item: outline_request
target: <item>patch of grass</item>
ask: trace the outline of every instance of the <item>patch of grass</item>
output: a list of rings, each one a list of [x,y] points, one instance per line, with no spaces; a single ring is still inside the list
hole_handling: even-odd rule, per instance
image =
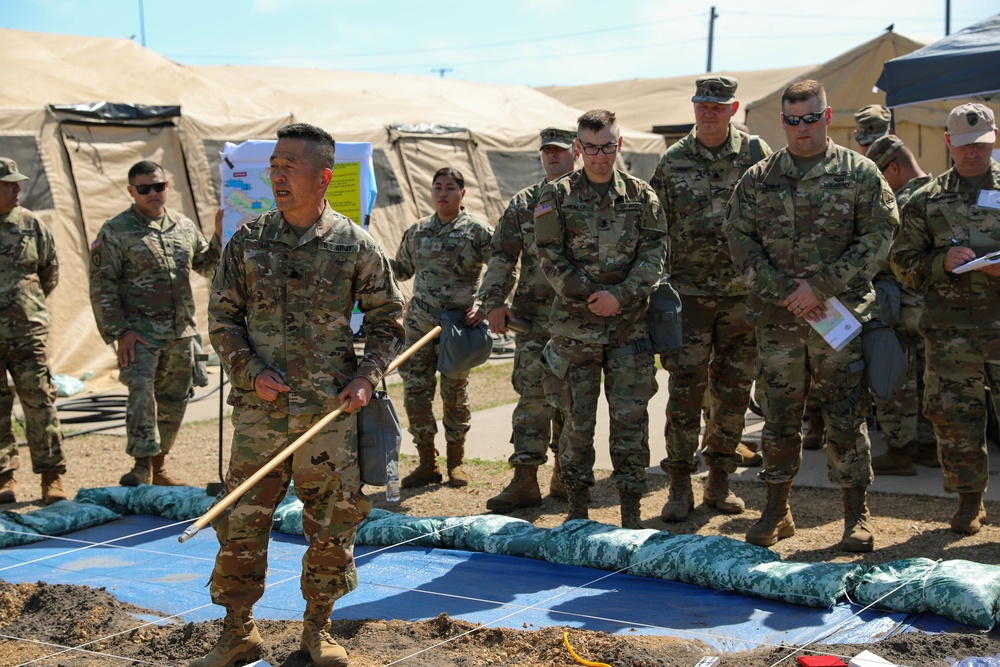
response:
[[[471,410],[476,411],[517,402],[518,396],[511,384],[511,374],[513,367],[513,360],[494,364],[488,363],[475,368],[470,373],[468,389]],[[399,414],[401,424],[404,428],[409,424],[403,406],[404,392],[402,383],[388,384],[387,390]],[[433,411],[435,419],[443,419],[443,409],[438,388],[438,392],[433,401]]]

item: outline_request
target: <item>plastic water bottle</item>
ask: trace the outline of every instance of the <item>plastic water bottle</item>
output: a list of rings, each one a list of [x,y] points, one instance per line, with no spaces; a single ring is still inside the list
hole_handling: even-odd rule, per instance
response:
[[[401,496],[400,487],[400,483],[398,475],[398,460],[392,460],[387,465],[387,480],[385,488],[385,499],[387,503],[396,503],[400,502]]]

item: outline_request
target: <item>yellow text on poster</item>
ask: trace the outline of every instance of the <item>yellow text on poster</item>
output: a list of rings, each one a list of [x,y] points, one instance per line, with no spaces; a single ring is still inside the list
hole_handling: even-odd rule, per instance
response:
[[[335,166],[333,177],[326,191],[326,199],[334,210],[341,214],[350,218],[359,225],[363,224],[361,208],[360,183],[361,162],[337,162]]]

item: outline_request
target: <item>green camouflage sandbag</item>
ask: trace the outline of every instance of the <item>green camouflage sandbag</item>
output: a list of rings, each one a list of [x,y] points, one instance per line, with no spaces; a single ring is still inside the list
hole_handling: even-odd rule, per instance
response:
[[[291,535],[303,535],[303,522],[302,517],[303,503],[294,495],[289,493],[278,506],[275,511],[272,522],[274,531]]]
[[[446,534],[453,536],[451,548],[480,552],[501,554],[533,558],[538,558],[538,552],[549,531],[535,526],[524,520],[497,514],[457,518],[463,523],[452,531],[442,532],[442,537]]]
[[[700,539],[699,535],[673,534],[666,532],[657,532],[646,540],[630,557],[630,574],[670,581],[678,581],[677,556],[681,550]]]
[[[444,546],[437,532],[442,528],[445,520],[443,517],[412,517],[385,511],[373,510],[367,519],[357,529],[356,544],[375,546],[388,546],[401,545],[440,548]]]
[[[961,623],[986,630],[990,629],[995,625],[1000,593],[1000,567],[975,563],[963,560],[952,560],[938,563],[922,557],[897,561],[871,567],[852,592],[856,600],[864,605],[875,604],[879,608],[910,613],[930,611]]]
[[[571,520],[549,530],[538,552],[540,557],[548,562],[583,566],[614,571],[628,567],[630,556],[649,538],[659,532],[651,529],[641,530],[631,530],[587,520]]]
[[[120,514],[99,505],[64,500],[35,511],[22,514],[9,511],[1,512],[0,516],[32,529],[42,535],[60,535],[109,522],[121,518]]]
[[[717,590],[733,590],[731,572],[738,565],[780,561],[780,556],[768,549],[726,537],[710,535],[711,536],[699,536],[699,540],[691,543],[680,549],[677,555],[677,572],[679,581]]]
[[[832,608],[867,570],[865,566],[854,564],[820,563],[790,563],[773,561],[762,563],[747,563],[735,565],[730,575],[733,590],[747,595],[778,600],[809,607]]]
[[[45,539],[45,535],[40,535],[37,531],[21,523],[0,515],[0,548],[12,547],[40,541]]]
[[[80,488],[75,497],[76,502],[87,502],[96,504],[107,508],[122,515],[129,513],[128,506],[128,498],[131,492],[134,487],[113,486],[115,487]]]
[[[187,486],[172,487],[149,485],[142,485],[131,488],[126,500],[127,509],[129,514],[158,516],[179,521],[199,518],[213,505],[216,499],[206,494],[204,489]]]

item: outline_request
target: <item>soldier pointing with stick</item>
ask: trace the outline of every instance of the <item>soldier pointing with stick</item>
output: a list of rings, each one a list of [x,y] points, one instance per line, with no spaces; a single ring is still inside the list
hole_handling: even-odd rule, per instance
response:
[[[252,607],[264,592],[268,541],[273,514],[294,475],[297,496],[303,503],[303,526],[308,545],[300,584],[306,604],[301,647],[317,666],[347,665],[347,653],[327,633],[334,601],[358,586],[353,554],[355,530],[373,506],[361,492],[355,412],[368,403],[375,385],[403,342],[402,298],[381,247],[366,231],[330,208],[324,197],[334,169],[334,140],[322,129],[302,123],[282,127],[270,161],[272,190],[277,207],[239,230],[228,243],[214,281],[209,306],[211,340],[228,373],[232,386],[234,436],[226,485],[229,492],[343,403],[347,415],[326,425],[212,522],[221,545],[211,579],[211,600],[227,609],[222,636],[209,654],[191,663],[195,667],[227,666],[259,657],[262,641],[252,618]],[[367,340],[364,357],[356,358],[350,321],[355,301],[365,316]]]

